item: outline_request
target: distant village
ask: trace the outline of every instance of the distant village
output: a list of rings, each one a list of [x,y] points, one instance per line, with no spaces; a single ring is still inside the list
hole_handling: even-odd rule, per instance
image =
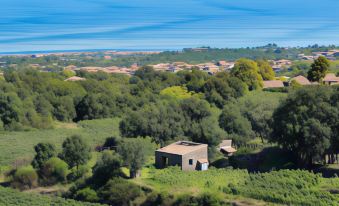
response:
[[[235,63],[234,61],[229,61],[223,60],[223,61],[200,63],[202,64],[189,64],[185,62],[180,62],[162,63],[150,65],[156,71],[170,72],[175,73],[180,71],[198,69],[212,75],[222,71],[229,71],[234,67]],[[62,69],[76,72],[77,71],[85,71],[90,73],[103,72],[113,74],[122,74],[130,76],[134,75],[135,71],[139,69],[139,65],[135,63],[128,67],[111,66],[105,67],[94,66],[78,67],[74,65],[67,65]],[[292,78],[284,76],[271,81],[264,81],[264,88],[279,88],[289,86],[293,80],[294,81],[301,85],[306,85],[317,84],[310,82],[305,76],[299,76]],[[59,57],[61,61],[76,61],[76,56],[83,56],[87,59],[94,58],[97,54],[97,52],[72,52],[68,53],[59,53],[41,54],[27,55],[33,58],[37,58],[51,55]],[[339,50],[330,50],[325,52],[313,52],[312,55],[299,54],[297,58],[301,61],[312,61],[323,55],[328,59],[334,61],[339,57]],[[104,51],[100,57],[104,60],[111,60],[114,56],[137,55],[159,54],[159,51],[122,52],[116,51]],[[268,60],[273,69],[276,73],[290,69],[293,64],[293,60],[283,59],[278,60]],[[325,84],[333,85],[339,83],[339,78],[334,74],[328,74],[323,80]],[[29,64],[30,68],[41,69],[46,69],[46,66],[38,64]],[[80,81],[86,79],[75,76],[65,80],[68,81]],[[14,64],[10,65],[6,65],[6,62],[0,62],[0,67],[4,68],[6,66],[13,67],[17,66]],[[204,48],[198,48],[193,51],[198,52],[203,51]],[[28,56],[26,55],[18,55],[21,56]]]

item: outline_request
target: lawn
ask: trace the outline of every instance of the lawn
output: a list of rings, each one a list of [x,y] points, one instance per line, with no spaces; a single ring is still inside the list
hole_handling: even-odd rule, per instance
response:
[[[119,131],[119,118],[113,119],[91,120],[79,122],[78,124],[71,123],[67,124],[63,123],[56,123],[55,128],[46,130],[38,130],[14,132],[4,132],[0,133],[0,169],[11,164],[18,159],[31,159],[34,155],[34,145],[40,142],[49,142],[55,144],[58,149],[61,150],[61,145],[65,138],[77,134],[82,136],[93,148],[98,144],[102,144],[107,137],[112,136],[120,136]]]

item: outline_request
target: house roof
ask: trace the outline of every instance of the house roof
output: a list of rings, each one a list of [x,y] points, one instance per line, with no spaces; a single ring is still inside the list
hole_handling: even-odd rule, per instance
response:
[[[339,82],[339,77],[337,77],[334,73],[330,73],[326,75],[323,80],[325,82]]]
[[[226,146],[225,147],[221,147],[220,150],[228,153],[233,153],[237,151],[237,150],[232,147]]]
[[[225,152],[229,153],[233,153],[237,151],[237,150],[232,147],[232,140],[223,140],[219,145],[219,150]]]
[[[263,88],[279,88],[284,87],[284,85],[282,81],[280,80],[272,80],[268,81],[263,81],[263,86],[264,84]]]
[[[182,155],[190,153],[203,148],[207,148],[209,146],[206,144],[197,143],[186,141],[179,141],[164,147],[157,150],[157,152],[161,152],[173,154]]]
[[[71,77],[65,80],[66,81],[83,81],[87,79],[80,77],[74,76],[72,77]]]
[[[310,85],[311,83],[306,77],[299,75],[299,76],[292,78],[291,81],[295,80],[296,82],[302,85]]]

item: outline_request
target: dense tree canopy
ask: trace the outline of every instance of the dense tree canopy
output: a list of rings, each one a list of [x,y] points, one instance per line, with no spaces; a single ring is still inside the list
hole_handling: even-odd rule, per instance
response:
[[[262,88],[262,81],[263,81],[262,77],[259,72],[258,64],[255,62],[251,60],[242,58],[242,59],[237,60],[237,61],[234,67],[231,72],[231,74],[240,79],[245,83],[246,83],[249,89],[250,90],[254,90]]]
[[[274,80],[275,74],[272,67],[270,65],[268,61],[262,60],[258,60],[255,62],[257,62],[259,70],[260,75],[261,75],[263,80]]]
[[[334,138],[337,138],[337,130],[339,111],[337,105],[333,103],[333,99],[338,95],[338,90],[334,91],[329,87],[312,87],[308,88],[302,88],[290,94],[286,101],[284,101],[274,113],[273,116],[273,131],[271,140],[278,143],[295,154],[298,159],[300,164],[306,166],[310,166],[315,161],[323,160],[324,155],[331,147],[331,142],[335,141]]]

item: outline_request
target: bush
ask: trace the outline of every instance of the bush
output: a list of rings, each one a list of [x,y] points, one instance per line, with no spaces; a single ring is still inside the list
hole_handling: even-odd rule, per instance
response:
[[[198,197],[188,195],[184,195],[178,198],[178,200],[172,205],[177,206],[188,206],[186,205],[193,206],[217,206],[224,205],[226,204],[222,202],[220,198],[215,195],[211,193],[204,193],[197,196]]]
[[[80,165],[78,169],[74,168],[73,167],[67,177],[67,180],[70,181],[75,181],[79,179],[89,177],[91,172],[91,168],[87,165]]]
[[[18,169],[14,174],[13,178],[12,183],[11,182],[12,187],[22,190],[29,189],[36,187],[38,184],[38,175],[34,169],[33,167],[29,166],[25,167],[23,167]]]
[[[121,178],[114,178],[111,180],[104,186],[99,190],[98,194],[102,201],[104,203],[112,205],[127,206],[141,194],[141,190],[139,186],[136,185]]]
[[[97,202],[99,199],[96,192],[92,189],[88,187],[85,188],[80,190],[76,192],[75,199],[77,200],[91,202]]]
[[[67,163],[62,160],[58,158],[54,157],[45,162],[41,170],[40,171],[41,175],[43,178],[43,183],[47,185],[51,185],[55,184],[59,182],[65,182],[66,180],[66,178],[69,172]]]

